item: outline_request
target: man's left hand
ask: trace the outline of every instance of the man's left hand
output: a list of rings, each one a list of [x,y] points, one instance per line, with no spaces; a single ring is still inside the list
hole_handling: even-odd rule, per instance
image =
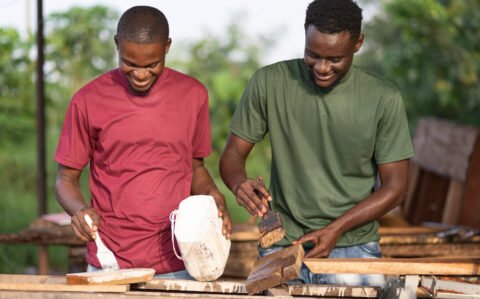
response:
[[[328,257],[331,252],[335,246],[337,241],[340,237],[341,233],[334,229],[330,228],[328,226],[305,235],[293,242],[293,245],[300,244],[307,242],[311,242],[315,244],[312,250],[311,250],[304,256],[307,258],[323,258]]]
[[[226,202],[224,197],[221,193],[217,192],[213,192],[215,193],[209,194],[213,196],[217,206],[218,212],[218,216],[222,219],[223,223],[222,232],[227,239],[229,239],[231,234],[232,226],[232,224],[230,216],[228,210],[226,206]]]

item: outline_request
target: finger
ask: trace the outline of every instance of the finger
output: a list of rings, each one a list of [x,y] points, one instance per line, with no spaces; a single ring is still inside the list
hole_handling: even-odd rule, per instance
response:
[[[238,203],[242,206],[252,215],[257,215],[258,211],[255,204],[251,201],[250,202],[250,198],[246,195],[244,190],[243,189],[239,189],[239,190],[237,193],[237,197],[236,199]]]
[[[305,258],[323,258],[328,257],[329,254],[327,249],[322,246],[315,246],[313,249],[308,252],[305,256]]]
[[[262,217],[264,213],[266,213],[267,210],[266,205],[264,205],[262,201],[262,197],[260,196],[256,193],[254,188],[250,188],[252,189],[245,190],[245,193],[248,198],[249,202],[252,204],[251,207],[255,212],[256,216]]]
[[[293,245],[302,244],[309,241],[316,243],[317,243],[317,238],[314,236],[310,234],[305,234],[307,235],[304,235],[298,239],[292,242]]]
[[[71,226],[74,233],[78,238],[86,242],[91,241],[90,236],[88,235],[86,236],[81,233],[73,223],[72,224]]]
[[[255,190],[256,190],[260,197],[267,199],[267,201],[271,201],[272,200],[271,196],[266,187],[261,176],[258,176],[256,180]]]

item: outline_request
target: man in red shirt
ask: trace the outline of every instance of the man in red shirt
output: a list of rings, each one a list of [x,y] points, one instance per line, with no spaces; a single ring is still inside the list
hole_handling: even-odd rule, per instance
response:
[[[165,57],[171,44],[168,23],[163,13],[153,7],[137,6],[129,9],[120,17],[115,38],[119,59],[119,68],[110,71],[88,83],[74,95],[67,112],[55,157],[59,165],[56,181],[57,202],[72,216],[72,226],[76,235],[86,241],[92,241],[96,230],[105,244],[114,254],[120,268],[146,267],[155,269],[157,274],[170,274],[174,277],[182,277],[186,274],[183,262],[175,257],[171,237],[169,215],[185,197],[196,194],[205,194],[213,196],[223,221],[223,231],[227,238],[231,231],[231,222],[226,206],[224,197],[218,190],[203,162],[203,158],[212,152],[207,90],[199,81],[165,66]],[[82,171],[88,163],[90,167],[90,183],[91,199],[88,206],[80,191],[79,180]],[[87,242],[87,261],[91,271],[101,267],[96,255],[97,248],[94,242]],[[84,218],[86,213],[94,220],[91,229]]]

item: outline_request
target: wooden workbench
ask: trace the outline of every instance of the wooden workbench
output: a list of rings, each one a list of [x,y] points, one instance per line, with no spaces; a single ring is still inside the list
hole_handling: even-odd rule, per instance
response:
[[[100,298],[105,299],[124,298],[186,298],[295,298],[300,296],[304,298],[312,297],[347,298],[378,298],[380,294],[380,289],[375,287],[319,285],[296,285],[279,287],[267,290],[262,295],[248,296],[244,281],[222,280],[211,282],[201,282],[188,280],[166,279],[155,278],[146,283],[127,285],[66,285],[64,276],[5,275],[0,275],[0,298],[38,298],[42,299],[53,298]]]

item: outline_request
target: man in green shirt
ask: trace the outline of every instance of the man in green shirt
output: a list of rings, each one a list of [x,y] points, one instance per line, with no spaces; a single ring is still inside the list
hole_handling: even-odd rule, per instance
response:
[[[401,203],[407,187],[408,160],[414,154],[401,95],[393,85],[352,65],[353,56],[362,46],[365,37],[361,32],[362,11],[353,0],[315,0],[308,6],[305,23],[305,47],[304,58],[280,62],[264,67],[256,72],[245,90],[231,123],[231,132],[220,162],[221,177],[236,197],[237,202],[254,215],[263,216],[267,209],[262,202],[262,197],[267,198],[271,209],[280,213],[286,236],[273,247],[259,252],[263,255],[284,246],[302,243],[307,252],[306,257],[376,258],[381,257],[377,219]],[[268,132],[272,150],[271,183],[268,191],[258,179],[248,177],[245,168],[246,160],[254,145],[265,137]],[[307,283],[322,283],[380,285],[384,283],[382,275],[312,275],[305,266],[302,271],[302,280]],[[380,189],[372,191],[378,173],[381,183]]]

